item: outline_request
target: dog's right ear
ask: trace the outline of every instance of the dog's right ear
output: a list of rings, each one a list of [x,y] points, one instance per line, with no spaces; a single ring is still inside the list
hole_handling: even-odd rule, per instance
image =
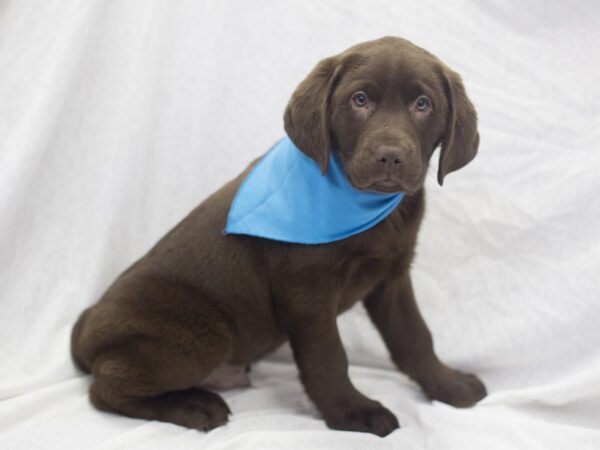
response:
[[[284,116],[284,127],[287,134],[293,142],[301,151],[314,160],[318,164],[322,174],[326,173],[329,160],[330,141],[328,108],[331,95],[340,71],[340,66],[337,62],[337,57],[323,59],[298,86],[294,92],[287,106]]]

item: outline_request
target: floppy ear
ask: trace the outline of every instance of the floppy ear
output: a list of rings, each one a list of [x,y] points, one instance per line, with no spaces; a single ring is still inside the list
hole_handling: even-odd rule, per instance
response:
[[[443,75],[448,106],[448,114],[446,127],[442,141],[438,171],[438,181],[441,186],[446,175],[463,167],[475,158],[479,144],[479,135],[477,129],[477,115],[473,105],[467,96],[460,76],[455,72],[444,66]]]
[[[323,175],[326,173],[329,160],[329,149],[330,145],[328,108],[329,100],[339,72],[339,68],[335,58],[328,58],[321,61],[299,85],[293,94],[287,106],[284,116],[284,127],[286,132],[296,146],[304,153],[317,162]]]

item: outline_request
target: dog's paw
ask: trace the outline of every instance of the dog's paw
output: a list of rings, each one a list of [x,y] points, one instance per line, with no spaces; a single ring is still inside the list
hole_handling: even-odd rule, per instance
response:
[[[162,395],[160,404],[154,405],[160,414],[158,420],[170,422],[189,428],[207,431],[227,423],[229,416],[231,412],[226,402],[217,394],[206,390],[194,389]]]
[[[468,407],[473,405],[486,396],[487,392],[484,385],[477,376],[452,369],[446,366],[442,366],[437,370],[429,375],[420,383],[424,391],[429,398],[434,400],[438,400],[457,407]]]
[[[337,430],[367,432],[383,437],[389,434],[400,426],[394,414],[384,407],[378,402],[367,399],[359,403],[339,407],[325,417],[326,422],[329,427]]]

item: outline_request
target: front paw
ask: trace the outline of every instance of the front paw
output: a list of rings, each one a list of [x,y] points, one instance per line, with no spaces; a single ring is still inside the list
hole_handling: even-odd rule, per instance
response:
[[[476,375],[461,372],[443,365],[423,376],[419,382],[427,396],[431,399],[440,401],[458,407],[468,407],[473,405],[486,396],[487,392],[485,386]]]
[[[387,409],[378,402],[365,398],[364,400],[341,404],[334,408],[328,413],[324,413],[325,419],[328,426],[333,429],[348,431],[355,431],[372,433],[382,437],[386,436],[399,427],[398,419]]]

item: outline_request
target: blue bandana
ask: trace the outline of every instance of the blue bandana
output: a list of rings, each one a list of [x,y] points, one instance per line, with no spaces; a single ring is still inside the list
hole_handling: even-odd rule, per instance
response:
[[[351,186],[345,175],[339,159],[331,152],[327,174],[322,175],[317,163],[308,157],[295,146],[287,135],[271,148],[252,169],[240,186],[232,202],[225,229],[225,234],[241,234],[298,244],[319,244],[340,240],[369,229],[387,217],[397,206],[403,198],[403,193],[390,194],[361,191]]]

